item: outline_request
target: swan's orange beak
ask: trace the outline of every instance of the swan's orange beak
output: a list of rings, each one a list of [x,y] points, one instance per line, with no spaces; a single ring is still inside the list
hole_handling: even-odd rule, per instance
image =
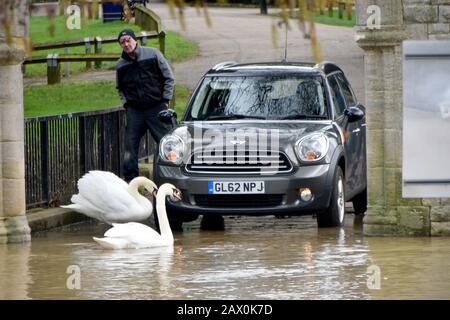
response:
[[[155,188],[152,193],[153,197],[156,198],[158,190],[159,189]]]
[[[178,189],[174,189],[173,196],[175,198],[181,201],[182,199],[182,194],[180,190]]]

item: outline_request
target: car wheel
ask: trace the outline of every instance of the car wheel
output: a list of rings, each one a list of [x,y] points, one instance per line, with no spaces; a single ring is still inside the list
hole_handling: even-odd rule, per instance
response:
[[[182,231],[183,229],[183,223],[180,221],[169,220],[169,223],[171,227],[172,231]]]
[[[224,219],[221,215],[213,214],[211,215],[204,215],[201,220],[201,224],[200,226],[202,230],[224,230],[225,228],[224,223]]]
[[[342,226],[344,222],[345,212],[345,179],[341,168],[337,167],[334,179],[333,188],[330,204],[327,210],[317,215],[317,222],[319,228],[327,227],[331,227]]]
[[[360,193],[354,197],[352,201],[355,215],[357,215],[364,214],[367,210],[367,188]]]

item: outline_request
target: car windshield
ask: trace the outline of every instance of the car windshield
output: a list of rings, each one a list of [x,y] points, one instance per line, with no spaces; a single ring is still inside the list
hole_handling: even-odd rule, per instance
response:
[[[291,76],[253,76],[243,77],[227,76],[205,77],[198,91],[186,120],[203,120],[252,119],[282,120],[297,119],[327,119],[327,110],[322,78],[318,76]]]

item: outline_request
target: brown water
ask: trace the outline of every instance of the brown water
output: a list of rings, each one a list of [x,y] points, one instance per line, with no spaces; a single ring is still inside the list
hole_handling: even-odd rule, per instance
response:
[[[317,229],[315,220],[310,217],[296,217],[281,219],[270,217],[225,217],[225,231],[201,231],[198,222],[186,224],[183,232],[175,233],[175,244],[174,249],[104,250],[92,240],[92,236],[101,236],[108,226],[100,224],[86,223],[33,236],[31,244],[0,245],[0,299],[450,299],[450,238],[381,238],[363,237],[361,221],[349,214],[346,220],[346,227],[342,229]],[[380,288],[368,278],[375,274],[367,271],[367,267],[380,269]],[[71,268],[79,269],[80,289],[76,288],[75,273]]]

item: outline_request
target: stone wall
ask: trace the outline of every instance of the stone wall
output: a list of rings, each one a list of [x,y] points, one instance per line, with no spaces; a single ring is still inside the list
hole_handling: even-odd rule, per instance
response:
[[[0,243],[30,241],[30,229],[25,214],[26,210],[25,197],[24,143],[23,79],[21,67],[25,54],[26,37],[28,30],[28,0],[7,0],[1,2],[0,9]]]
[[[403,0],[404,16],[404,21],[406,25],[407,35],[407,39],[422,40],[450,40],[450,0]]]
[[[402,182],[401,178],[402,162],[402,114],[403,110],[402,99],[402,40],[446,39],[450,41],[450,0],[356,0],[357,18],[356,37],[358,44],[365,50],[365,77],[368,136],[368,211],[364,219],[364,234],[380,236],[393,235],[422,236],[450,235],[450,199],[410,199],[402,198]],[[367,21],[372,12],[367,12],[369,5],[377,5],[381,10],[381,26],[376,29],[368,28]]]

